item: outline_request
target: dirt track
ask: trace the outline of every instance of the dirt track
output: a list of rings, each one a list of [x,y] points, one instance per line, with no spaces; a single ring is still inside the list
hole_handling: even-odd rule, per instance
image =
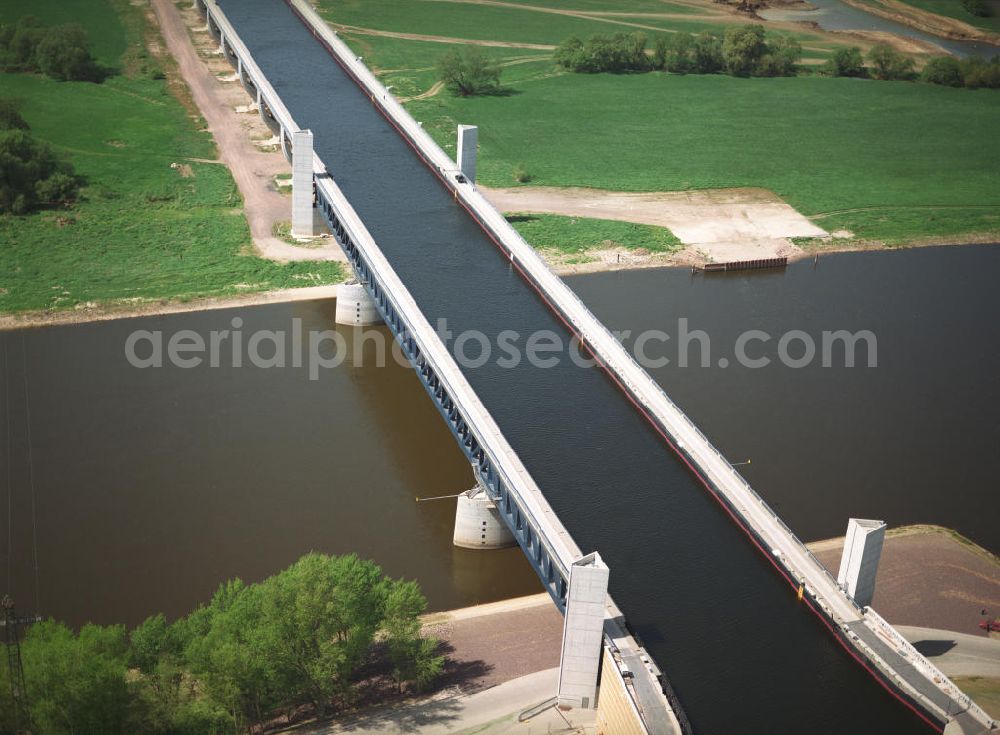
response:
[[[255,129],[248,115],[235,112],[235,105],[249,105],[251,101],[238,82],[225,83],[216,78],[193,44],[180,9],[170,0],[151,0],[164,39],[199,110],[203,115],[219,149],[221,159],[229,167],[243,197],[246,214],[254,244],[262,256],[279,261],[302,260],[345,260],[342,251],[333,241],[321,248],[299,248],[273,236],[274,223],[290,219],[291,204],[290,199],[279,194],[273,183],[276,174],[290,174],[290,168],[281,153],[267,153],[256,148],[249,139]],[[182,11],[193,16],[194,11],[188,8]]]

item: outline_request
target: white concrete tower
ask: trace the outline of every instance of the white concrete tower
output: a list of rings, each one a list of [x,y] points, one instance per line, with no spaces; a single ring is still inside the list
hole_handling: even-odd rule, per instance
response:
[[[848,525],[843,552],[838,575],[838,583],[857,604],[863,607],[871,604],[875,587],[876,575],[885,536],[886,524],[882,521],[851,518]]]
[[[457,129],[457,150],[456,161],[461,171],[470,182],[475,182],[477,163],[478,139],[478,126],[466,125],[459,125]]]
[[[292,134],[292,234],[296,237],[313,237],[318,234],[314,212],[313,168],[313,133],[309,130],[300,130]],[[282,142],[284,145],[284,131],[282,131]]]
[[[563,707],[596,708],[597,680],[601,662],[604,618],[608,584],[609,569],[595,552],[574,562],[570,569],[570,576],[564,624],[558,688],[558,704]]]
[[[453,544],[458,547],[477,549],[496,549],[514,546],[516,542],[511,532],[502,519],[495,505],[481,485],[478,484],[470,490],[458,496],[453,539]]]

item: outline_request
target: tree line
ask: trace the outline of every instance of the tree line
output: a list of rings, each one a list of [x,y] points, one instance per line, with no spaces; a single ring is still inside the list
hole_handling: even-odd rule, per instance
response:
[[[837,49],[824,67],[824,71],[832,76],[866,78],[882,80],[919,80],[929,83],[955,87],[982,88],[1000,88],[1000,57],[995,57],[989,61],[973,56],[961,60],[949,55],[932,57],[918,75],[912,59],[885,44],[876,44],[869,52],[866,59],[858,47]]]
[[[15,23],[0,26],[0,70],[11,72],[39,72],[59,81],[82,81],[101,82],[109,72],[97,62],[91,53],[86,31],[79,24],[68,24],[46,27],[34,16],[21,16]]]
[[[801,45],[793,38],[784,34],[768,34],[761,24],[749,24],[727,29],[722,36],[707,31],[698,34],[680,33],[658,37],[651,53],[647,51],[647,37],[641,33],[621,33],[609,35],[594,35],[585,40],[574,36],[562,41],[555,53],[555,62],[567,70],[582,73],[639,73],[659,70],[680,74],[702,74],[725,73],[737,76],[793,76],[802,55]]]
[[[134,627],[85,625],[77,632],[51,619],[29,628],[21,647],[34,735],[114,735],[119,733],[159,735],[207,735],[258,731],[274,720],[289,722],[302,711],[322,717],[356,704],[361,685],[399,692],[424,689],[438,676],[444,663],[436,639],[421,636],[420,616],[427,604],[416,582],[389,579],[375,563],[351,556],[307,555],[283,571],[255,585],[233,580],[221,585],[209,603],[171,624],[159,614]],[[0,675],[0,734],[15,732],[8,672],[4,666]]]

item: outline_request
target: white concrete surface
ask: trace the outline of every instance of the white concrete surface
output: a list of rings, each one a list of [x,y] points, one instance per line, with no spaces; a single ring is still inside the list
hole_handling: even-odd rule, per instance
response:
[[[1000,678],[1000,639],[938,629],[896,625],[896,629],[927,658],[949,677],[977,677]]]
[[[296,130],[291,133],[292,153],[292,236],[306,238],[313,237],[318,234],[314,209],[314,188],[313,183],[314,167],[313,134],[308,130]]]
[[[478,485],[457,497],[453,542],[455,546],[472,549],[496,549],[510,547],[516,545],[514,537],[484,489]]]
[[[870,605],[874,596],[876,576],[886,531],[886,525],[884,521],[852,518],[849,521],[837,579],[838,583],[853,600],[862,607]]]
[[[337,294],[335,316],[335,323],[350,326],[368,326],[382,323],[381,317],[367,291],[363,285],[354,281],[341,284],[338,288]]]
[[[476,178],[478,146],[478,127],[470,125],[457,125],[457,150],[456,161],[461,171],[470,182],[474,182]]]
[[[571,567],[564,624],[558,692],[559,705],[577,708],[596,708],[597,677],[601,667],[602,645],[609,574],[609,570],[596,552],[573,563]]]

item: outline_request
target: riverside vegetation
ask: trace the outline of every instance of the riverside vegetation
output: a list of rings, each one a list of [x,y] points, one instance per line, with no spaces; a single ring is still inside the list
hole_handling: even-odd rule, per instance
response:
[[[427,603],[415,582],[389,579],[375,563],[356,557],[309,554],[283,571],[254,585],[232,580],[221,585],[209,603],[171,624],[157,614],[129,631],[123,626],[84,625],[78,632],[52,620],[32,625],[21,646],[27,693],[34,735],[209,735],[261,731],[269,723],[287,725],[306,716],[328,716],[370,701],[428,687],[444,665],[435,639],[421,636],[420,617]],[[0,668],[0,733],[14,735],[15,725],[7,667]]]
[[[101,304],[130,306],[156,300],[227,296],[342,281],[342,267],[330,262],[277,263],[255,256],[239,193],[227,168],[220,164],[210,136],[180,81],[168,74],[172,60],[149,53],[146,39],[162,47],[146,18],[144,4],[121,0],[0,0],[0,61],[8,71],[0,73],[0,94],[28,128],[12,127],[7,114],[1,154],[18,163],[0,176],[0,192],[20,188],[22,197],[0,194],[6,214],[0,214],[0,312],[71,309]],[[19,174],[12,183],[8,171],[36,171],[33,187]],[[40,58],[44,40],[59,38],[51,57]],[[62,175],[39,189],[37,185],[55,173]],[[24,20],[28,12],[42,20]]]

